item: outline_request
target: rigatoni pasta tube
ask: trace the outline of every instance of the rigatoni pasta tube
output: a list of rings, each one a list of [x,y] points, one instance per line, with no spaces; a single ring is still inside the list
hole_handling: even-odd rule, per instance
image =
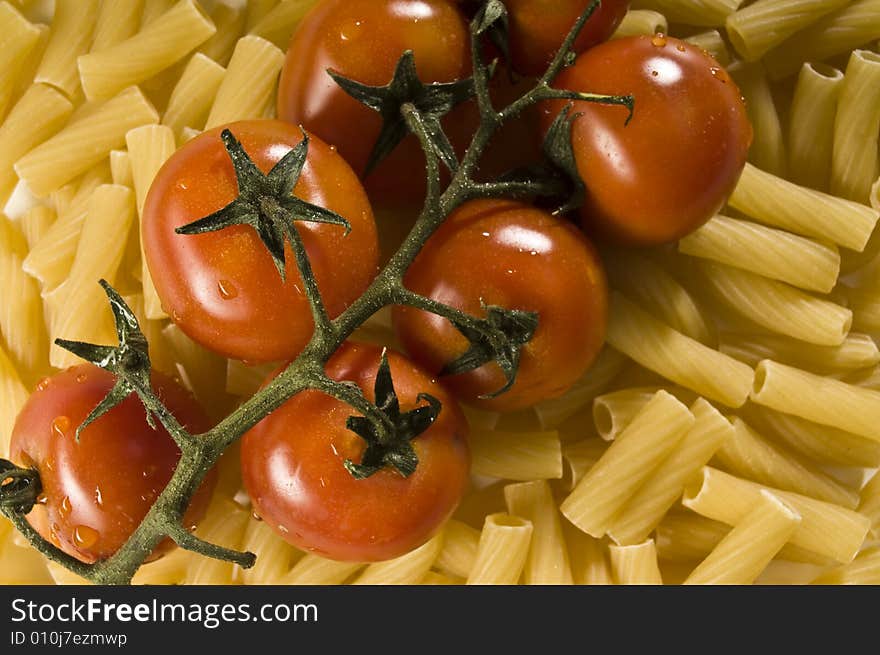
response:
[[[611,566],[615,583],[619,585],[663,585],[663,580],[658,566],[656,546],[652,538],[636,545],[622,546],[611,545],[609,549]]]
[[[444,527],[444,537],[442,547],[434,563],[435,568],[451,576],[465,578],[469,575],[476,557],[481,532],[456,519],[450,519]]]
[[[858,495],[854,490],[846,488],[808,462],[770,443],[738,416],[732,419],[733,435],[720,446],[715,458],[727,472],[770,486],[797,493],[852,509],[858,505]]]
[[[56,133],[63,125],[73,110],[73,104],[62,94],[50,86],[34,83],[16,103],[0,127],[0,143],[4,144],[0,152],[0,206],[5,205],[17,182],[17,177],[13,169],[13,164],[30,150]],[[40,115],[40,120],[33,120],[36,115]]]
[[[753,129],[754,136],[747,160],[759,168],[775,175],[782,176],[786,174],[787,161],[781,120],[764,69],[758,64],[737,62],[727,69],[737,84],[746,102],[747,114]]]
[[[288,573],[294,560],[300,553],[284,540],[264,521],[252,518],[248,523],[242,545],[243,550],[254,553],[257,557],[254,566],[242,570],[242,579],[244,584],[257,585],[277,584],[278,580]]]
[[[56,0],[49,40],[34,81],[51,85],[62,91],[71,100],[80,87],[80,79],[76,64],[77,57],[87,52],[91,41],[99,5],[98,0]]]
[[[751,368],[676,331],[659,321],[619,294],[614,292],[611,296],[607,342],[646,368],[711,400],[715,400],[731,407],[740,407],[747,398],[752,385],[754,374]]]
[[[752,584],[789,539],[801,522],[801,516],[771,493],[761,490],[755,504],[748,512],[697,567],[685,581],[685,585],[734,584]]]
[[[726,20],[727,33],[736,50],[748,61],[757,61],[767,52],[790,36],[814,22],[823,16],[848,4],[850,0],[759,0],[728,16]]]
[[[558,434],[554,431],[542,432],[504,432],[496,430],[485,431],[475,430],[471,435],[469,440],[472,460],[472,471],[477,474],[511,480],[557,479],[562,477],[561,447]]]
[[[201,129],[204,125],[225,73],[225,68],[202,53],[196,53],[189,61],[173,90],[169,99],[167,108],[162,118],[162,124],[171,128],[178,138],[181,134],[184,127],[191,127]]]
[[[613,39],[639,35],[647,35],[652,36],[657,33],[668,34],[668,23],[665,16],[657,11],[642,9],[634,9],[627,11],[620,24],[610,38]]]
[[[850,563],[826,572],[814,580],[811,584],[830,585],[880,585],[880,547],[873,547],[863,551]]]
[[[143,0],[101,0],[94,30],[94,34],[90,48],[90,52],[99,52],[117,44],[129,38],[139,30],[143,5]]]
[[[0,457],[5,458],[9,456],[9,442],[16,417],[29,396],[28,391],[22,382],[14,365],[4,348],[0,343]]]
[[[124,41],[103,50],[81,56],[76,60],[85,96],[90,100],[110,98],[126,87],[140,83],[172,65],[209,38],[216,31],[213,23],[194,0],[181,0],[177,4],[155,20],[150,25]]]
[[[679,251],[685,254],[711,260],[793,285],[798,288],[826,293],[830,292],[836,283],[840,270],[840,254],[834,245],[819,242],[781,230],[750,222],[718,215],[684,238],[679,243]]]
[[[331,560],[309,553],[299,560],[285,576],[278,580],[276,584],[287,585],[311,586],[324,585],[336,585],[341,584],[366,566],[363,563]]]
[[[872,532],[875,537],[880,533],[880,472],[875,472],[871,480],[865,485],[861,491],[858,512],[868,518],[871,522],[872,528]]]
[[[270,41],[280,48],[286,48],[293,32],[300,21],[316,3],[317,0],[284,0],[267,13],[251,27],[250,34],[261,37]]]
[[[69,124],[54,136],[32,150],[15,164],[15,169],[20,178],[26,182],[33,193],[42,198],[98,163],[108,155],[111,150],[122,147],[125,143],[125,135],[129,130],[139,126],[158,122],[157,112],[137,87],[131,87],[93,110],[88,117]]]
[[[467,579],[468,585],[511,585],[518,583],[528,556],[532,532],[532,524],[527,520],[507,514],[497,513],[486,517],[480,537],[476,558]]]
[[[803,64],[798,77],[791,106],[788,127],[788,172],[792,182],[825,192],[829,187],[833,146],[835,116],[843,79],[841,71],[826,64],[808,62]]]
[[[607,554],[608,549],[603,540],[597,539],[586,534],[566,521],[563,526],[563,530],[568,548],[571,563],[573,582],[578,585],[610,585],[614,583]]]
[[[232,7],[226,4],[218,3],[211,12],[211,19],[216,28],[216,33],[200,46],[198,51],[224,67],[229,61],[237,41],[241,37],[245,26],[246,14],[244,8]]]
[[[706,51],[719,63],[723,66],[729,65],[731,61],[731,54],[727,45],[718,30],[708,30],[686,38],[684,40]]]
[[[791,537],[790,544],[843,563],[851,561],[860,549],[870,527],[870,521],[865,517],[849,509],[796,494],[775,489],[767,489],[801,516],[802,521]],[[700,478],[687,486],[683,496],[683,505],[702,515],[733,526],[741,522],[758,500],[763,486],[722,472],[710,467],[703,467]]]
[[[766,359],[757,366],[752,400],[756,403],[824,425],[832,426],[880,442],[880,391],[863,388],[834,379],[813,374]]]
[[[531,545],[523,573],[523,582],[528,585],[555,585],[572,584],[572,579],[568,555],[562,532],[561,524],[557,506],[549,486],[546,480],[537,480],[504,486],[504,492],[508,513],[525,519],[531,522],[533,526]]]
[[[586,533],[598,538],[605,534],[619,511],[660,462],[675,448],[684,434],[694,424],[695,419],[685,406],[668,393],[660,390],[584,477],[560,506],[562,513],[574,524]]]
[[[240,547],[250,514],[230,500],[222,499],[214,502],[196,532],[197,536],[211,543],[222,544],[226,547],[236,549]],[[187,569],[185,584],[212,585],[228,585],[233,583],[236,573],[237,566],[231,562],[202,556],[194,555]]]
[[[533,407],[543,430],[552,430],[585,407],[609,384],[611,380],[619,374],[627,360],[623,355],[613,348],[606,346],[602,350],[588,371],[561,397],[540,402]]]
[[[0,32],[3,36],[2,45],[0,49],[0,121],[4,117],[13,95],[18,77],[21,72],[22,65],[39,40],[40,32],[38,28],[27,20],[15,9],[7,3],[0,3]]]
[[[240,120],[261,117],[264,109],[271,99],[284,59],[284,53],[270,42],[256,36],[249,35],[238,41],[216,95],[206,122],[206,129]]]
[[[856,50],[851,55],[844,75],[834,127],[833,153],[830,188],[833,194],[867,205],[872,185],[880,172],[880,155],[878,151],[878,139],[880,135],[880,54],[867,50]]]
[[[763,223],[803,235],[827,240],[857,251],[863,250],[880,217],[880,212],[869,207],[794,184],[757,168],[747,163],[737,185],[728,201],[730,206]]]
[[[727,16],[737,10],[744,0],[636,0],[632,5],[637,8],[643,7],[653,9],[665,15],[669,21],[691,25],[710,26],[723,26]]]
[[[618,513],[608,531],[610,537],[618,544],[629,545],[641,543],[661,521],[666,513],[681,495],[687,481],[705,465],[716,451],[732,438],[733,429],[729,421],[701,397],[691,405],[690,410],[696,421],[672,452],[648,477]]]
[[[736,333],[727,333],[722,335],[718,350],[755,367],[761,360],[768,359],[793,365],[797,364],[816,372],[826,372],[861,369],[872,366],[880,362],[880,350],[870,335],[850,332],[840,346],[820,346],[799,342],[780,336],[760,334]]]
[[[839,345],[844,341],[852,325],[852,311],[827,300],[812,296],[789,285],[743,270],[702,260],[700,267],[705,282],[717,298],[743,316],[768,330],[818,345],[831,346]]]
[[[358,585],[410,585],[418,583],[430,569],[442,549],[444,536],[442,530],[424,544],[401,556],[388,560],[370,564],[352,584]]]
[[[609,445],[603,440],[592,437],[581,441],[564,445],[562,451],[564,467],[563,478],[556,487],[569,492],[573,490],[586,473],[601,457]]]
[[[816,23],[797,33],[769,52],[764,59],[764,64],[773,79],[780,79],[796,72],[804,61],[822,61],[860,46],[880,36],[880,0],[857,0],[819,19]]]

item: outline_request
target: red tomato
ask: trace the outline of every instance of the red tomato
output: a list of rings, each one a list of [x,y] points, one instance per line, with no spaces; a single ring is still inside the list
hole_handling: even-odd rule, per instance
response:
[[[504,0],[508,9],[511,58],[515,70],[527,75],[539,75],[543,74],[573,26],[593,0]],[[576,40],[573,49],[577,54],[607,40],[611,36],[625,15],[630,4],[629,0],[602,0],[601,4],[593,13]]]
[[[288,542],[311,552],[338,560],[375,561],[397,557],[424,543],[452,513],[463,495],[468,480],[469,454],[466,439],[468,426],[454,399],[427,374],[402,355],[388,351],[388,361],[402,412],[426,404],[417,398],[420,393],[429,393],[443,404],[435,423],[411,442],[420,461],[414,473],[405,478],[395,470],[385,468],[364,479],[355,479],[344,466],[345,459],[360,463],[366,441],[346,428],[347,417],[357,413],[349,406],[317,391],[304,391],[273,412],[244,436],[241,453],[243,481],[259,515]],[[374,384],[382,350],[374,345],[347,343],[329,361],[325,370],[332,379],[356,382],[369,400],[374,401]]]
[[[39,502],[26,517],[39,533],[71,556],[88,563],[110,557],[126,542],[170,479],[181,453],[171,437],[158,423],[155,431],[147,424],[144,407],[134,394],[82,430],[79,443],[75,439],[75,430],[116,383],[113,375],[89,363],[70,368],[42,381],[27,401],[16,421],[10,443],[10,458],[21,466],[37,468],[43,489]],[[192,433],[201,433],[211,428],[208,419],[190,394],[168,377],[154,372],[152,380],[153,388],[176,418]],[[186,526],[194,525],[203,517],[216,481],[216,473],[212,470],[196,493],[184,518]],[[173,545],[167,539],[157,550],[157,554]]]
[[[412,50],[419,77],[424,82],[450,82],[469,77],[471,72],[468,27],[460,11],[451,0],[328,0],[319,3],[303,20],[292,38],[281,75],[278,93],[278,117],[299,124],[336,147],[359,174],[364,172],[382,125],[379,114],[358,102],[341,89],[326,71],[331,69],[345,77],[371,86],[383,86],[389,83],[399,59],[405,50]],[[425,189],[425,158],[418,141],[410,135],[364,180],[372,199],[386,204],[421,202]],[[472,106],[459,108],[442,120],[454,145],[464,146],[476,127],[476,114]]]
[[[574,123],[572,136],[579,172],[587,188],[587,202],[580,212],[585,227],[624,244],[649,245],[675,241],[700,226],[721,208],[732,191],[745,164],[752,133],[740,91],[723,68],[706,51],[674,38],[659,35],[626,38],[607,42],[581,55],[573,66],[564,70],[555,82],[555,87],[613,95],[633,94],[636,105],[632,121],[625,126],[626,108],[578,102],[574,110],[583,114]],[[566,103],[557,100],[546,104],[542,118],[545,131]]]
[[[481,200],[467,203],[454,212],[431,238],[404,277],[408,289],[477,316],[485,316],[482,304],[538,312],[538,329],[523,350],[516,382],[508,391],[489,400],[478,397],[501,389],[507,381],[497,363],[488,363],[472,371],[449,377],[445,382],[461,400],[484,408],[501,411],[519,409],[562,394],[587,370],[603,344],[607,317],[607,288],[604,270],[596,251],[576,227],[543,211],[513,200]],[[438,372],[469,349],[467,340],[448,320],[408,307],[394,307],[394,328],[407,352],[430,372]]]
[[[162,305],[184,332],[203,345],[226,356],[253,361],[270,361],[296,356],[312,336],[314,326],[291,246],[285,244],[286,282],[282,282],[270,254],[252,227],[239,225],[200,235],[177,235],[174,230],[223,208],[237,196],[237,185],[231,161],[220,138],[220,127],[198,136],[176,152],[159,171],[144,204],[142,234],[146,259]],[[357,177],[343,159],[320,139],[312,137],[305,166],[293,193],[300,198],[333,211],[349,221],[352,230],[348,236],[340,226],[300,221],[295,224],[301,235],[330,316],[337,316],[367,288],[378,268],[378,240],[371,206]],[[303,139],[299,128],[279,121],[257,120],[235,123],[227,126],[264,174]]]

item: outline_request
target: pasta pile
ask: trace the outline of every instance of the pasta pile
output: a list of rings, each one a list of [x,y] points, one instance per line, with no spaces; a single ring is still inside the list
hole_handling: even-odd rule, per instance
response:
[[[743,91],[756,135],[749,162],[724,212],[671,248],[606,252],[613,294],[607,345],[590,372],[563,397],[511,416],[470,410],[474,485],[453,519],[429,542],[401,558],[369,565],[331,561],[295,550],[252,515],[241,489],[234,447],[221,461],[221,483],[198,534],[207,540],[257,553],[257,565],[248,570],[179,550],[141,568],[135,583],[290,584],[619,584],[880,583],[880,423],[880,162],[880,0],[637,0],[615,36],[669,32],[706,48],[726,67]],[[2,0],[0,18],[0,205],[10,214],[0,216],[0,456],[5,456],[15,415],[40,377],[76,362],[74,356],[50,344],[57,338],[113,343],[113,324],[97,278],[117,287],[141,319],[155,367],[180,378],[217,418],[254,392],[269,369],[223,359],[194,344],[164,315],[139,251],[138,220],[152,177],[176,148],[201,130],[239,119],[274,116],[275,89],[288,37],[315,0],[253,0],[231,4],[190,0],[56,0],[52,22],[29,0]],[[0,523],[0,583],[81,582],[30,549],[3,519]],[[388,313],[382,311],[355,336],[394,346]]]

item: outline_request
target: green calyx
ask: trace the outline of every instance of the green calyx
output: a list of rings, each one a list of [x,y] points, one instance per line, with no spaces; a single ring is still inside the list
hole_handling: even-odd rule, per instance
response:
[[[418,457],[410,442],[426,431],[437,418],[441,410],[441,401],[426,393],[419,394],[417,401],[427,403],[407,412],[401,412],[398,397],[394,388],[387,354],[383,351],[374,386],[376,409],[385,419],[380,426],[375,418],[352,415],[347,420],[346,427],[362,438],[368,445],[359,464],[345,459],[344,466],[356,479],[364,479],[386,467],[391,467],[404,477],[408,477],[415,471],[418,464]]]
[[[21,468],[6,459],[0,459],[0,508],[22,515],[29,513],[35,503],[42,489],[38,470]]]
[[[286,265],[284,248],[285,240],[298,241],[300,237],[293,226],[296,221],[327,223],[343,227],[347,235],[351,228],[350,224],[338,214],[295,196],[293,192],[302,172],[309,148],[309,137],[304,131],[302,141],[275,164],[268,174],[264,174],[254,163],[241,144],[229,130],[225,128],[220,135],[234,168],[238,186],[238,195],[233,201],[221,209],[203,218],[176,229],[176,233],[184,235],[194,235],[217,231],[235,225],[249,225],[255,230],[271,255],[280,276],[284,281],[286,274]]]

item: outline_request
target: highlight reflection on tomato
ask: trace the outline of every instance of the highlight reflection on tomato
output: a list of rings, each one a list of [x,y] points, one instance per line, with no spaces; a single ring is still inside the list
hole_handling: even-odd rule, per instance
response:
[[[676,240],[700,226],[722,208],[742,172],[753,135],[739,89],[723,68],[706,51],[674,38],[658,35],[633,37],[609,41],[580,55],[573,66],[564,69],[555,82],[554,87],[611,95],[632,95],[635,100],[633,119],[626,125],[627,108],[582,102],[575,103],[574,111],[582,115],[574,121],[572,139],[579,172],[587,188],[587,202],[580,212],[584,227],[620,243],[641,245],[660,244]],[[541,119],[545,131],[565,105],[561,100],[545,103]]]
[[[76,429],[115,384],[116,376],[89,363],[62,371],[41,382],[26,403],[16,421],[10,444],[10,458],[17,464],[38,469],[43,490],[42,497],[26,517],[42,536],[72,556],[89,563],[110,557],[126,542],[170,479],[181,453],[170,436],[160,424],[155,430],[148,425],[143,406],[134,394],[82,430],[78,443],[75,438]],[[181,424],[194,435],[210,429],[207,417],[190,394],[168,377],[154,371],[152,378],[153,389]],[[216,482],[216,472],[212,469],[196,493],[184,518],[184,526],[195,525],[204,515]],[[173,544],[166,538],[155,554],[168,550]]]

